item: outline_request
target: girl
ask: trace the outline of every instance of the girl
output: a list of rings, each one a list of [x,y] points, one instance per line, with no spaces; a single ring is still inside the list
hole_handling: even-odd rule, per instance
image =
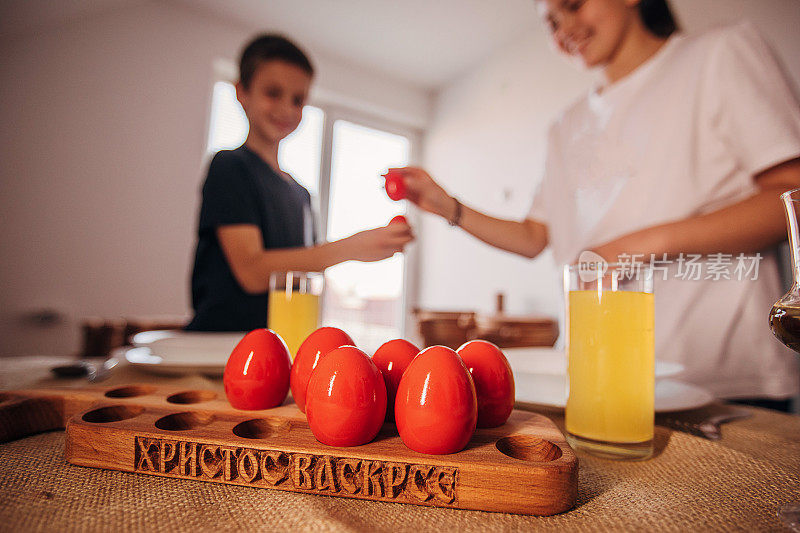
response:
[[[538,0],[539,8],[559,51],[603,72],[600,85],[565,111],[550,127],[544,177],[527,217],[521,221],[497,219],[463,205],[442,189],[422,168],[402,168],[409,199],[424,210],[439,215],[490,245],[533,258],[549,245],[558,264],[574,263],[581,251],[592,250],[611,262],[627,255],[672,263],[665,280],[656,279],[656,353],[660,359],[679,361],[686,367],[685,378],[725,398],[765,399],[772,407],[788,409],[788,398],[798,392],[798,365],[793,356],[773,338],[767,326],[768,310],[781,293],[775,258],[769,253],[740,280],[734,274],[740,254],[754,255],[786,238],[779,194],[800,185],[800,111],[784,75],[769,50],[750,25],[742,24],[691,36],[680,34],[665,0]],[[687,279],[686,263],[690,253],[729,263],[729,276],[707,274],[713,270],[709,261],[699,280]]]
[[[192,283],[192,300],[195,316],[186,329],[198,331],[246,331],[266,327],[269,273],[273,271],[319,271],[345,260],[375,261],[387,258],[400,251],[413,238],[408,224],[394,224],[362,232],[338,241],[314,245],[309,192],[278,167],[279,143],[298,127],[313,75],[313,69],[306,55],[290,41],[278,35],[261,35],[244,48],[240,62],[240,79],[236,86],[236,93],[249,122],[249,132],[243,147],[218,152],[212,160],[204,186]]]

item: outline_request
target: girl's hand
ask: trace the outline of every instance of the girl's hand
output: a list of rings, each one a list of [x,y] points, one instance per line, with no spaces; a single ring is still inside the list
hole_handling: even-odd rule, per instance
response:
[[[390,171],[402,173],[406,190],[406,198],[423,210],[449,219],[453,216],[455,208],[455,202],[442,187],[437,184],[425,170],[415,167],[392,168]]]
[[[398,252],[402,252],[405,245],[412,241],[414,237],[410,227],[406,224],[395,223],[385,226],[359,232],[349,237],[337,241],[341,248],[343,260],[355,260],[369,262],[379,261],[390,257]]]

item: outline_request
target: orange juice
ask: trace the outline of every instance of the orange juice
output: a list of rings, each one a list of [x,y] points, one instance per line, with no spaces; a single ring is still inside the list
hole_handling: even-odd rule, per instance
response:
[[[569,390],[566,408],[566,430],[577,437],[610,443],[642,443],[652,440],[654,429],[654,295],[642,292],[578,290],[568,292],[568,326],[569,336],[567,345]]]
[[[288,293],[284,290],[274,290],[269,293],[268,314],[268,328],[279,334],[285,341],[293,359],[300,345],[308,335],[317,329],[319,314],[319,296],[315,294],[305,293],[294,291]]]

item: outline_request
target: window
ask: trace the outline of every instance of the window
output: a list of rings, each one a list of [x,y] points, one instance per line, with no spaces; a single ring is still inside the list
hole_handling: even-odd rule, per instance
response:
[[[403,203],[391,201],[383,190],[383,180],[380,176],[390,167],[407,165],[410,151],[409,138],[338,119],[334,124],[327,235],[329,240],[336,240],[362,230],[386,225],[392,217],[405,211]],[[387,340],[402,337],[404,256],[397,253],[394,257],[375,263],[349,261],[328,269],[325,274],[326,286],[322,315],[327,325],[337,326],[349,333],[360,346],[372,352]]]
[[[214,83],[212,99],[211,114],[207,147],[207,152],[213,154],[222,149],[232,149],[238,147],[245,141],[248,131],[248,124],[245,114],[236,97],[234,85],[228,82],[220,81]]]
[[[303,117],[298,128],[281,143],[278,158],[279,164],[282,169],[291,175],[315,197],[319,196],[319,187],[320,167],[322,152],[322,145],[324,114],[320,108],[306,105],[303,111]]]
[[[385,225],[394,216],[405,211],[404,203],[390,201],[384,192],[382,175],[389,167],[408,165],[411,149],[411,136],[397,134],[380,128],[366,126],[363,120],[353,120],[345,110],[305,106],[300,127],[280,144],[279,165],[310,191],[317,211],[321,237],[327,240],[336,240],[362,230]],[[359,346],[371,353],[384,341],[403,336],[405,255],[398,254],[389,259],[374,263],[347,262],[327,269],[321,323],[342,328],[350,334]],[[221,149],[234,149],[245,141],[248,130],[247,119],[236,98],[234,85],[225,80],[214,84],[207,147],[210,156]],[[332,124],[326,128],[326,119]]]

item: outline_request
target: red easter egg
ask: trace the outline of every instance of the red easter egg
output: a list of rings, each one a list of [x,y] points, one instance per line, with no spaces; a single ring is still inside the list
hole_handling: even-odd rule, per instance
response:
[[[301,412],[305,412],[306,394],[310,374],[322,357],[334,349],[346,345],[354,345],[352,338],[342,330],[334,327],[322,327],[311,333],[299,347],[291,368],[290,377],[290,386],[294,400]]]
[[[415,356],[419,353],[419,349],[411,343],[403,339],[395,339],[387,342],[380,346],[374,354],[372,359],[381,372],[387,389],[387,406],[386,421],[394,421],[394,404],[398,386],[404,372]]]
[[[387,194],[391,200],[398,201],[404,199],[406,194],[406,190],[402,172],[390,171],[385,174],[385,189]]]
[[[247,334],[236,346],[229,357],[224,370],[223,382],[226,395],[232,406],[237,409],[250,410],[268,409],[282,404],[286,397],[289,387],[289,376],[292,362],[286,345],[282,338],[270,329],[257,329]]]
[[[320,360],[312,372],[308,384],[306,409],[309,426],[316,439],[324,444],[332,446],[358,446],[372,441],[380,430],[384,421],[386,408],[386,390],[381,372],[366,354],[354,346],[344,346],[333,350]]]
[[[456,352],[444,346],[433,346],[422,351],[411,362],[403,375],[399,384],[395,401],[395,419],[400,438],[410,449],[427,454],[448,454],[458,452],[466,446],[474,432],[477,420],[477,407],[475,387],[471,375]]]
[[[490,342],[482,340],[472,340],[459,347],[457,352],[470,372],[476,388],[478,411],[477,427],[484,428],[496,427],[505,423],[513,410],[515,394],[514,377],[510,366],[505,356],[497,346]]]

